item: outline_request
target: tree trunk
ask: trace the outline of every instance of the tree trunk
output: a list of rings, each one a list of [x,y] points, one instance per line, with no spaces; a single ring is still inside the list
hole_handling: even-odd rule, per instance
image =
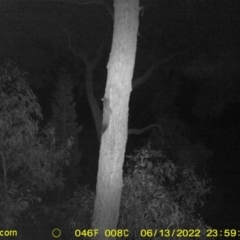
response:
[[[128,120],[128,109],[130,94],[132,87],[132,80],[135,61],[137,38],[138,26],[139,22],[138,18],[139,12],[139,0],[114,0],[114,30],[112,48],[108,65],[108,75],[106,89],[104,99],[104,107],[103,126],[106,130],[102,134],[100,152],[99,166],[97,179],[96,196],[92,224],[92,229],[99,229],[99,234],[97,239],[108,239],[104,234],[106,229],[116,229],[118,221],[122,188],[123,187],[122,170],[123,163],[127,138]]]

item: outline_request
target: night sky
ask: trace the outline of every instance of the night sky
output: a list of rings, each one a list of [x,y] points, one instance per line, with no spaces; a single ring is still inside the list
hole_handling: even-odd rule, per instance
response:
[[[150,0],[141,2],[143,9],[140,13],[140,20],[136,60],[134,72],[134,79],[141,77],[151,65],[159,61],[163,61],[154,70],[145,83],[133,90],[130,101],[129,128],[141,128],[153,123],[161,124],[163,128],[163,142],[170,143],[169,137],[176,135],[176,122],[180,128],[184,128],[184,137],[188,140],[189,146],[202,146],[209,154],[204,163],[198,165],[212,178],[213,188],[209,202],[202,214],[209,225],[221,228],[240,228],[240,196],[239,192],[240,176],[240,71],[240,8],[240,1],[213,1],[201,0],[191,1]],[[28,79],[31,87],[39,100],[44,118],[43,125],[48,121],[51,115],[50,103],[54,85],[58,78],[59,72],[64,69],[71,74],[76,84],[75,94],[77,118],[79,124],[83,124],[83,130],[80,137],[80,148],[82,152],[81,165],[85,173],[79,179],[80,184],[90,184],[94,190],[96,182],[97,165],[99,150],[99,144],[90,108],[88,104],[84,86],[84,78],[85,68],[83,62],[69,47],[69,40],[74,50],[80,47],[87,53],[90,59],[94,58],[99,47],[103,42],[103,56],[94,71],[93,80],[95,96],[101,107],[107,75],[107,64],[110,52],[113,29],[113,21],[110,15],[103,6],[96,4],[77,5],[77,4],[48,2],[14,1],[0,1],[0,64],[10,58],[24,71],[29,73]],[[129,136],[127,147],[127,153],[146,144],[153,134],[149,131],[140,136]],[[176,154],[183,156],[187,152],[176,143]],[[105,1],[111,5],[111,1]]]

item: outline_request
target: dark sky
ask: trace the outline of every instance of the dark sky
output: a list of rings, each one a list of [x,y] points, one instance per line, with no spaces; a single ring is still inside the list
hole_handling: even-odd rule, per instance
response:
[[[212,216],[208,216],[209,223],[224,227],[240,226],[240,199],[238,195],[240,179],[240,124],[239,120],[240,112],[240,40],[239,36],[240,22],[240,1],[210,1],[203,0],[189,1],[149,0],[140,2],[144,7],[140,14],[140,22],[134,78],[140,77],[146,71],[149,66],[158,60],[170,58],[158,67],[145,84],[134,90],[131,97],[129,123],[131,127],[143,127],[160,119],[163,114],[168,119],[179,121],[186,127],[191,144],[201,143],[207,150],[212,151],[212,156],[208,161],[208,170],[215,186],[214,193],[207,211],[213,212]],[[66,68],[74,77],[78,81],[81,94],[78,115],[82,114],[79,120],[84,126],[82,145],[82,150],[86,157],[86,162],[93,158],[97,161],[98,153],[98,143],[90,111],[83,88],[84,66],[82,62],[69,48],[69,38],[74,49],[80,47],[84,49],[90,58],[94,57],[100,44],[104,42],[104,55],[94,72],[94,90],[100,105],[104,90],[104,86],[106,79],[106,66],[110,51],[113,28],[113,22],[111,17],[103,6],[94,4],[82,5],[63,3],[47,3],[24,1],[0,1],[0,59],[1,63],[7,58],[11,58],[25,71],[30,73],[30,83],[37,95],[42,106],[45,119],[49,118],[48,111],[53,84],[57,79],[57,75],[62,68]],[[148,136],[137,138],[129,138],[128,146],[139,147]],[[226,226],[221,222],[217,222],[219,211],[224,219]],[[95,143],[95,151],[86,148],[90,142]],[[221,206],[216,210],[213,203],[218,200],[222,202]],[[172,125],[165,123],[166,132],[173,129]],[[92,167],[92,161],[87,168]]]

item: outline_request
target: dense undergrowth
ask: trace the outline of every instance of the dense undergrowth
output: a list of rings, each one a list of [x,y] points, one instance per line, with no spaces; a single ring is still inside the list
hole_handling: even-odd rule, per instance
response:
[[[194,240],[196,235],[199,239],[205,239],[206,231],[209,227],[204,222],[202,218],[197,214],[199,209],[204,205],[204,197],[210,192],[209,181],[205,178],[199,178],[195,173],[194,168],[181,168],[174,165],[170,160],[166,159],[161,151],[152,150],[150,147],[135,151],[134,155],[130,156],[128,160],[134,162],[134,167],[124,175],[124,185],[122,194],[121,206],[118,229],[129,229],[129,236],[124,239],[141,239],[140,235],[153,239],[178,239],[182,237],[187,237]],[[94,201],[95,193],[85,186],[77,188],[72,197],[65,201],[53,207],[40,206],[41,212],[45,213],[45,218],[52,219],[49,224],[53,227],[56,226],[60,227],[65,234],[66,239],[74,239],[73,233],[77,229],[90,229],[92,212]],[[154,233],[145,229],[159,229],[157,236],[153,237]],[[180,230],[175,232],[175,237],[170,237],[176,228]],[[160,229],[165,229],[165,231],[160,231]]]

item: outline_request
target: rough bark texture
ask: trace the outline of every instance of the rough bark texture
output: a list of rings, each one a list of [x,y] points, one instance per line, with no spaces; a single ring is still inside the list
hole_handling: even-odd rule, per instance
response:
[[[132,89],[132,80],[135,61],[137,39],[139,7],[139,0],[115,0],[114,5],[114,30],[112,48],[108,65],[108,76],[105,94],[105,98],[109,100],[109,105],[111,112],[109,124],[102,136],[101,143],[99,164],[96,193],[96,197],[93,216],[92,228],[99,229],[99,234],[97,239],[108,239],[104,235],[105,229],[116,229],[118,221],[122,188],[123,186],[122,169],[127,138],[128,120],[128,109],[130,93]],[[103,111],[107,114],[110,111]]]

